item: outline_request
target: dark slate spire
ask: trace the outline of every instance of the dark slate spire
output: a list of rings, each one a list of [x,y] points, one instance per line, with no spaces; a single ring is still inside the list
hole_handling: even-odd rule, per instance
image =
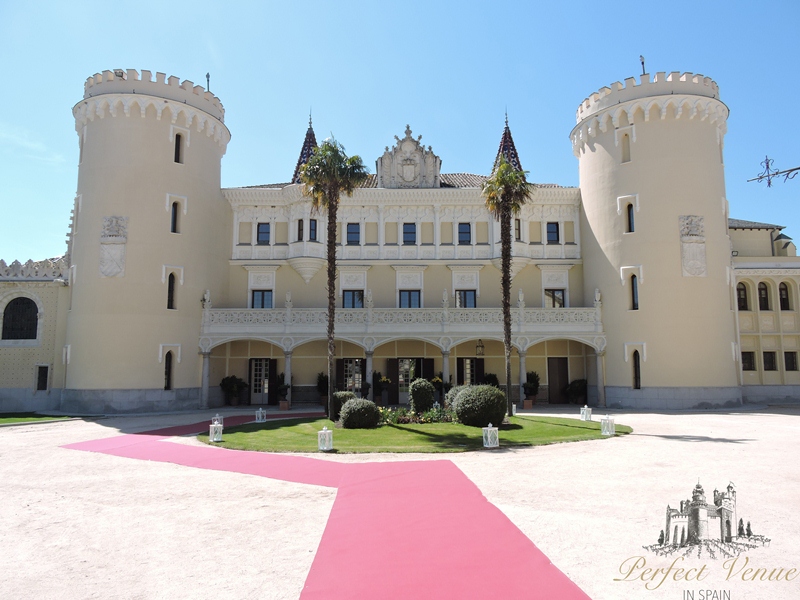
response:
[[[498,152],[494,165],[493,172],[497,167],[501,156],[517,170],[523,171],[508,123],[508,118],[506,112],[505,125]]]
[[[314,131],[313,130],[311,116],[309,116],[309,126],[304,141],[291,182],[295,184],[301,183],[300,178],[300,170],[302,166],[306,164],[317,147],[317,143]]]

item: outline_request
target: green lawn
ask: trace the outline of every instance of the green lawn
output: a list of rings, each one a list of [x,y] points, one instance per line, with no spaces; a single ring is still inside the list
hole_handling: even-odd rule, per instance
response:
[[[401,453],[418,452],[426,453],[461,452],[482,448],[482,429],[451,423],[434,423],[430,424],[384,425],[375,429],[334,429],[334,451],[344,453],[395,452]],[[214,444],[231,449],[271,452],[317,452],[317,433],[325,426],[333,430],[333,422],[323,418],[307,418],[275,421],[224,428],[222,443]],[[521,448],[553,443],[601,439],[599,421],[585,422],[573,419],[519,415],[510,419],[510,423],[499,428],[500,446]],[[616,425],[617,434],[626,434],[632,431],[631,427]],[[208,434],[200,434],[197,438],[208,444]]]
[[[41,421],[67,419],[71,417],[63,416],[50,416],[33,413],[27,412],[29,413],[0,413],[0,424],[19,423]]]

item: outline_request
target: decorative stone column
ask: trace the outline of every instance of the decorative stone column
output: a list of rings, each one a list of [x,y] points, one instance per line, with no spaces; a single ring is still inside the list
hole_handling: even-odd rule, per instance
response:
[[[524,399],[524,385],[527,381],[526,372],[526,359],[527,351],[518,351],[519,357],[519,398],[520,400]]]
[[[202,360],[202,370],[201,393],[201,400],[200,404],[201,408],[205,409],[209,408],[209,391],[210,369],[210,352],[201,352]]]
[[[598,401],[598,407],[606,407],[605,390],[604,365],[604,359],[605,351],[596,351],[596,358],[597,381]]]
[[[291,407],[292,391],[291,383],[292,379],[291,363],[292,355],[292,351],[284,351],[285,362],[284,369],[284,382],[288,384],[289,388],[287,394],[287,400],[289,403],[289,407]]]
[[[449,361],[450,357],[450,350],[442,350],[442,375],[443,383],[449,383],[450,379],[450,365]]]
[[[370,388],[368,396],[368,400],[374,401],[374,387],[372,383],[373,359],[374,351],[365,351],[366,363],[366,375],[367,381],[370,385]]]

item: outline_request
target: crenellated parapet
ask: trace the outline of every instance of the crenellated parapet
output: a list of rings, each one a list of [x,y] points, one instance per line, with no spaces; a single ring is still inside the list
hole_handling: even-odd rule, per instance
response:
[[[67,258],[62,256],[57,258],[44,260],[35,262],[30,260],[23,264],[16,260],[9,265],[0,259],[0,281],[52,281],[56,279],[68,280],[69,272],[69,266]]]
[[[188,80],[181,81],[175,76],[168,77],[163,73],[157,73],[154,81],[150,71],[142,70],[141,75],[134,69],[105,71],[88,78],[85,84],[84,99],[72,108],[78,134],[87,122],[98,118],[139,115],[142,119],[146,117],[148,109],[152,108],[157,119],[161,120],[165,115],[172,123],[188,128],[194,128],[212,138],[224,149],[230,139],[230,133],[224,123],[224,109],[219,99],[203,87]]]
[[[617,81],[609,87],[602,88],[585,99],[579,106],[576,112],[577,125],[570,134],[574,152],[577,157],[584,144],[600,133],[619,127],[624,114],[628,124],[634,122],[636,114],[640,111],[644,121],[671,118],[704,121],[717,127],[720,137],[725,135],[728,109],[719,99],[719,86],[710,78],[698,74],[673,72],[668,74],[659,71],[651,82],[649,73],[641,75],[639,82],[634,78],[625,78],[625,85]]]

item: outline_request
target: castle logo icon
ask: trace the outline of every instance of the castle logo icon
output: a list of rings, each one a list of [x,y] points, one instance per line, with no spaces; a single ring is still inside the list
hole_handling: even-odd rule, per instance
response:
[[[694,553],[700,558],[704,552],[713,559],[734,557],[745,551],[769,545],[770,539],[762,535],[753,535],[750,522],[740,517],[737,522],[737,492],[734,484],[730,482],[724,491],[713,490],[713,503],[708,503],[702,486],[699,481],[692,491],[691,500],[681,500],[677,509],[667,505],[665,528],[661,530],[657,544],[643,547],[660,556],[679,555],[688,557]]]

